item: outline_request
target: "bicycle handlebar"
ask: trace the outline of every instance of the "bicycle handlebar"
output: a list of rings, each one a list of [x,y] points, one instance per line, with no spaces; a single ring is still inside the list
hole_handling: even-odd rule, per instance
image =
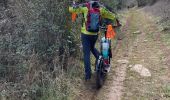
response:
[[[120,23],[117,25],[113,25],[111,24],[113,28],[116,28],[122,26]],[[103,25],[105,26],[99,26],[100,29],[107,29],[107,25]]]
[[[100,29],[107,29],[107,27],[103,26],[99,26]]]

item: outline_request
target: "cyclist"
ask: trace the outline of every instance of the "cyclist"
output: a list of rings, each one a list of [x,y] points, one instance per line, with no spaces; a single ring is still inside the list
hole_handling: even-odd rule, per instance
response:
[[[84,60],[85,76],[85,80],[88,81],[91,79],[91,66],[90,57],[90,53],[91,51],[93,55],[94,55],[97,60],[99,56],[99,53],[97,49],[95,48],[95,44],[98,37],[98,32],[89,32],[87,29],[86,23],[88,19],[87,16],[89,12],[88,13],[89,9],[87,6],[78,6],[76,7],[69,7],[69,12],[79,14],[83,14],[84,20],[81,30],[81,38],[83,49]],[[100,5],[99,0],[92,0],[88,2],[92,3],[92,8],[99,8],[100,12],[100,16],[103,18],[107,18],[113,20],[114,22],[116,18],[115,14],[106,9],[105,7]]]

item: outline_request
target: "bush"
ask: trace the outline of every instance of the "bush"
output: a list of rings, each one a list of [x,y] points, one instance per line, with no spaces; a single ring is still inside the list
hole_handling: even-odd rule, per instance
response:
[[[138,7],[142,7],[148,5],[152,5],[159,0],[137,0],[138,4]]]
[[[63,99],[67,98],[70,90],[70,82],[68,76],[73,74],[67,71],[67,70],[72,68],[67,68],[68,63],[70,63],[69,60],[70,57],[74,57],[73,63],[76,63],[71,65],[76,66],[77,55],[80,55],[79,50],[79,39],[77,35],[79,31],[75,33],[78,30],[75,28],[71,29],[72,25],[70,19],[70,15],[68,11],[68,6],[69,2],[66,0],[62,1],[50,0],[15,0],[7,2],[7,8],[4,7],[0,8],[0,70],[0,81],[7,82],[7,83],[2,85],[3,89],[4,89],[6,98],[12,98],[15,100],[29,98],[29,100],[41,99],[50,100],[53,98]],[[10,88],[4,88],[8,86]],[[59,79],[59,81],[55,80]]]

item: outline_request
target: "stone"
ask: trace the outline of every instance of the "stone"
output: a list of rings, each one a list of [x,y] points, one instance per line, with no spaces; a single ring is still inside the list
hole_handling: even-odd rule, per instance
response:
[[[140,74],[142,76],[147,77],[151,77],[151,73],[150,72],[147,68],[143,67],[143,65],[139,64],[134,65],[131,69],[131,70],[136,72]]]
[[[130,62],[128,60],[124,59],[116,61],[121,64],[128,64]]]
[[[135,31],[135,32],[132,33],[134,34],[141,34],[143,32],[139,31]]]

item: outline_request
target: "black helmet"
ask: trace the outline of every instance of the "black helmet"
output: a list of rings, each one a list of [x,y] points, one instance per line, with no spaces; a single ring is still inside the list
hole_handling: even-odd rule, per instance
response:
[[[99,8],[100,7],[99,0],[92,0],[88,1],[90,2],[93,8]]]
[[[101,0],[85,0],[88,2],[99,2]]]
[[[94,2],[92,5],[93,8],[99,8],[100,6],[99,7],[99,2]]]

